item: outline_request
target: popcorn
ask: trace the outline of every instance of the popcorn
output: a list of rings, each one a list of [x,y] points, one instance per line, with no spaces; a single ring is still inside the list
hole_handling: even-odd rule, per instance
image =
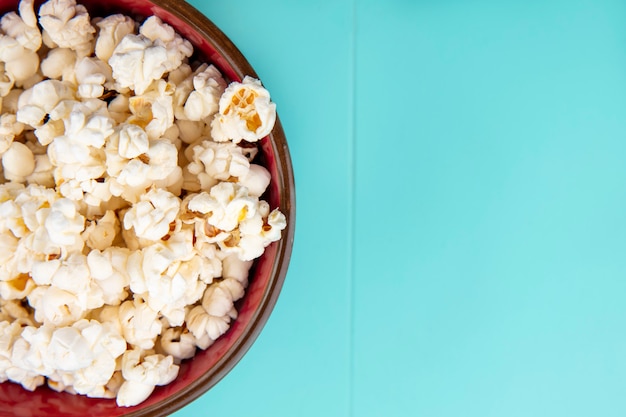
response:
[[[189,147],[192,151],[191,161],[187,167],[187,169],[192,175],[198,179],[201,190],[208,190],[221,181],[226,181],[232,178],[246,177],[250,168],[250,164],[243,154],[240,147],[230,142],[224,143],[216,143],[209,140],[202,140],[199,144]]]
[[[33,173],[35,166],[35,160],[32,151],[25,145],[19,142],[13,142],[2,156],[2,166],[4,170],[4,175],[6,179],[16,182],[24,182],[26,177]]]
[[[45,154],[43,155],[34,155],[35,165],[34,171],[29,175],[25,177],[27,184],[36,184],[51,188],[54,187],[55,184],[53,172],[54,168],[50,161],[49,156]]]
[[[120,152],[113,146],[107,150],[107,161],[111,162],[106,169],[111,179],[111,191],[114,195],[121,196],[128,201],[133,203],[139,200],[140,195],[144,193],[147,188],[157,186],[159,182],[163,182],[162,187],[180,195],[180,191],[176,192],[176,186],[178,179],[182,180],[182,171],[178,164],[177,150],[174,144],[167,140],[155,140],[149,142],[148,151],[130,160],[114,155]]]
[[[194,90],[191,91],[184,105],[184,113],[187,119],[193,121],[199,121],[215,114],[218,109],[218,103],[221,96],[226,88],[226,84],[220,72],[212,64],[203,71],[193,77],[193,84]]]
[[[170,327],[163,332],[160,338],[160,347],[163,352],[173,357],[175,361],[192,358],[196,351],[196,345],[194,336],[186,329],[179,327]]]
[[[34,0],[22,0],[19,5],[19,15],[14,12],[10,12],[4,15],[0,21],[0,27],[4,33],[18,41],[23,47],[32,51],[37,51],[41,45],[42,39],[34,9]]]
[[[96,249],[91,251],[87,256],[87,262],[93,279],[96,285],[100,287],[102,294],[103,302],[108,305],[118,305],[127,298],[129,293],[127,289],[129,285],[130,278],[126,267],[130,253],[129,249],[112,246],[108,247],[101,251]]]
[[[0,97],[6,97],[12,90],[15,84],[15,80],[12,74],[6,72],[5,65],[4,63],[0,62]],[[1,104],[3,100],[0,100]]]
[[[8,35],[4,35],[0,34],[0,61],[4,62],[4,69],[8,77],[18,85],[20,85],[26,80],[33,76],[37,72],[39,65],[39,58],[36,52],[23,46],[19,41]]]
[[[190,42],[178,35],[170,25],[164,23],[156,16],[152,16],[144,21],[139,30],[141,35],[153,41],[155,45],[160,45],[164,47],[166,51],[167,57],[166,61],[162,63],[166,72],[172,71],[177,68],[182,64],[184,59],[190,57],[193,52],[193,48]]]
[[[211,133],[214,140],[220,142],[231,140],[236,143],[245,140],[249,142],[255,142],[269,134],[274,126],[276,115],[276,105],[270,101],[269,92],[261,86],[261,82],[250,77],[245,76],[242,83],[234,82],[229,85],[219,100],[219,110],[211,124]]]
[[[83,232],[85,219],[77,210],[76,206],[71,200],[62,198],[53,203],[45,220],[44,225],[48,235],[48,239],[54,244],[64,247],[71,247],[79,250],[82,249],[83,241],[80,234]]]
[[[143,94],[129,98],[129,108],[133,116],[128,119],[129,123],[135,124],[144,128],[149,138],[153,140],[161,138],[169,128],[173,126],[174,118],[174,113],[172,95],[174,88],[172,84],[168,83],[163,80],[152,83],[150,88]]]
[[[78,86],[77,96],[84,98],[96,98],[101,97],[104,93],[104,85],[106,81],[112,79],[111,69],[105,62],[95,58],[83,57],[76,64],[75,71],[75,75]]]
[[[83,318],[86,313],[86,309],[77,296],[71,292],[60,289],[53,286],[37,286],[28,296],[28,301],[35,311],[34,319],[38,322],[55,326],[64,326],[69,325]]]
[[[63,48],[68,48],[74,50],[80,56],[84,56],[89,55],[93,48],[94,34],[97,31],[91,26],[89,14],[83,5],[77,4],[75,0],[49,0],[40,7],[39,14],[39,21],[44,30],[44,34],[48,41],[46,45],[52,48],[57,46]]]
[[[120,406],[130,406],[135,405],[145,400],[154,389],[156,385],[164,385],[169,383],[177,376],[178,370],[178,366],[174,364],[172,356],[166,356],[158,354],[149,355],[142,357],[142,352],[136,349],[126,351],[122,357],[122,374],[125,380],[119,390],[116,403]]]
[[[156,386],[170,383],[178,374],[178,364],[216,341],[237,317],[236,301],[244,295],[252,263],[286,226],[286,218],[261,198],[270,183],[270,172],[253,161],[259,149],[254,142],[268,134],[275,121],[275,107],[260,82],[249,77],[229,85],[215,65],[190,63],[193,46],[155,15],[140,24],[121,14],[91,19],[85,7],[72,0],[49,0],[40,6],[38,21],[33,0],[21,0],[18,13],[12,11],[0,18],[0,223],[0,381],[12,381],[32,390],[46,383],[53,390],[101,398],[115,398],[119,406],[134,406],[147,398]]]
[[[17,120],[22,123],[36,128],[42,126],[44,117],[54,109],[62,100],[73,99],[74,94],[70,86],[61,81],[55,80],[44,80],[23,92],[19,97],[18,101]]]
[[[180,200],[175,196],[167,191],[155,189],[151,189],[147,194],[143,195],[138,203],[134,204],[124,217],[124,228],[129,229],[133,227],[136,235],[140,238],[156,241],[164,237],[169,230],[171,222],[175,219],[180,208]]]
[[[100,250],[105,250],[114,244],[113,243],[120,229],[119,221],[115,214],[115,212],[111,210],[107,210],[104,216],[99,219],[90,220],[81,236],[89,248]]]
[[[189,210],[208,214],[207,222],[218,229],[228,232],[236,228],[241,221],[254,215],[256,211],[256,200],[247,196],[247,190],[232,183],[224,182],[211,187],[210,193],[203,192],[192,198],[188,203]]]
[[[95,55],[102,61],[107,62],[112,55],[116,47],[125,36],[134,32],[135,27],[135,23],[130,17],[119,14],[114,14],[103,19],[96,23],[99,29],[99,33],[95,46]]]
[[[5,300],[11,300],[24,299],[34,289],[36,285],[32,279],[26,274],[21,273],[9,281],[0,281],[0,297]]]
[[[32,316],[31,312],[22,305],[20,301],[16,300],[2,300],[0,303],[0,315],[2,316],[2,320],[9,320],[18,322],[21,324],[32,324]]]
[[[162,326],[158,316],[158,312],[154,310],[143,300],[139,297],[135,297],[132,301],[128,300],[121,304],[117,313],[123,336],[128,343],[144,350],[153,349],[157,336],[162,332]]]
[[[72,50],[67,48],[56,48],[50,50],[45,58],[41,61],[41,71],[44,76],[51,79],[59,79],[73,83],[75,83],[75,78],[74,70],[77,57],[76,53]]]
[[[160,79],[166,71],[164,63],[168,58],[166,49],[162,46],[156,45],[149,39],[141,35],[128,34],[124,37],[114,50],[112,55],[108,62],[112,69],[112,76],[121,87],[131,88],[138,94],[143,94],[154,80]]]
[[[8,321],[7,319],[0,321],[0,382],[4,382],[8,380],[7,370],[8,370],[14,366],[11,359],[13,347],[16,341],[21,337],[22,329],[22,325],[26,324],[22,320]]]

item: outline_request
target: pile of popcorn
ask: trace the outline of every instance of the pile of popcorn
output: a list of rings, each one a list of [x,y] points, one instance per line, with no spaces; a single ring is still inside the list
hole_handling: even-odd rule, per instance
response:
[[[133,406],[145,400],[157,385],[169,384],[177,375],[180,361],[211,345],[238,315],[233,303],[244,295],[251,264],[271,242],[278,240],[287,223],[284,215],[261,199],[271,179],[268,170],[253,162],[258,149],[255,142],[269,134],[276,120],[275,106],[259,81],[250,77],[228,84],[214,65],[190,63],[192,45],[154,15],[141,23],[121,14],[92,19],[85,8],[73,0],[49,0],[35,12],[33,0],[21,0],[18,12],[7,13],[0,19],[0,153],[2,165],[0,177],[0,382],[13,381],[30,390],[47,383],[51,389],[94,397],[116,398],[118,406]]]

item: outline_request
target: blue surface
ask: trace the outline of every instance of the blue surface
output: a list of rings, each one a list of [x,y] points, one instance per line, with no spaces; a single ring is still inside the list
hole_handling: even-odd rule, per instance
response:
[[[231,38],[255,68],[277,104],[291,149],[297,184],[297,230],[291,266],[275,311],[251,351],[217,386],[174,416],[273,416],[574,417],[626,415],[626,3],[620,1],[462,1],[369,0],[298,2],[283,0],[226,2],[189,0]]]

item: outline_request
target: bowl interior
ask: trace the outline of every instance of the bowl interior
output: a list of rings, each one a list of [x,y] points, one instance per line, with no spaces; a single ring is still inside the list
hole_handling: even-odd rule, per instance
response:
[[[83,416],[101,417],[157,415],[167,415],[195,399],[219,381],[242,357],[257,337],[268,317],[277,299],[286,273],[293,242],[295,215],[293,170],[285,137],[279,119],[271,134],[260,142],[260,157],[263,164],[271,173],[271,184],[264,197],[272,208],[279,207],[288,220],[281,240],[270,245],[262,257],[256,260],[250,275],[250,284],[238,305],[239,316],[227,333],[205,351],[198,351],[195,357],[182,363],[177,380],[166,386],[157,387],[151,397],[136,407],[118,408],[114,400],[96,399],[56,392],[42,386],[33,392],[27,391],[17,384],[6,382],[0,384],[0,401],[4,411],[13,416]],[[245,74],[259,78],[244,57],[220,30],[204,16],[184,1],[149,0],[80,0],[88,9],[92,17],[120,13],[139,19],[155,14],[171,25],[194,45],[196,58],[214,63],[229,80],[241,80]],[[16,9],[18,0],[0,1],[0,14]],[[36,9],[42,1],[36,1]]]

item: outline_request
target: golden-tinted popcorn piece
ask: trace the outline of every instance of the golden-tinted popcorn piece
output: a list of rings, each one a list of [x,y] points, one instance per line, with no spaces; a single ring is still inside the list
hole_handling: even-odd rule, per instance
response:
[[[273,128],[276,118],[276,106],[270,99],[270,94],[261,84],[259,80],[246,76],[241,83],[233,82],[225,90],[219,101],[219,110],[211,124],[211,135],[214,140],[220,142],[231,140],[236,143],[245,140],[249,142],[255,142],[269,134]]]

